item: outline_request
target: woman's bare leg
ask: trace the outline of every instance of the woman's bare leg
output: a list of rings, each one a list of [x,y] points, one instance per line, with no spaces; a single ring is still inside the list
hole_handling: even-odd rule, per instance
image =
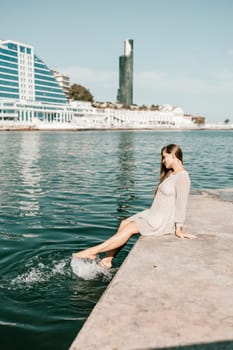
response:
[[[115,234],[104,242],[93,247],[84,250],[78,253],[73,254],[73,256],[77,258],[81,258],[96,259],[96,256],[101,253],[108,252],[110,253],[112,251],[117,250],[125,244],[126,244],[130,237],[135,234],[138,233],[138,230],[135,223],[133,222],[127,221],[127,224],[124,224],[119,227],[119,229],[116,234]]]
[[[103,258],[101,260],[99,264],[105,267],[110,268],[112,267],[112,261],[113,259],[117,254],[123,247],[124,245],[120,247],[106,252],[106,256]],[[118,229],[117,234],[128,224],[131,222],[126,219],[122,221]]]
[[[112,265],[112,260],[117,253],[122,247],[119,247],[117,248],[106,252],[106,257],[102,258],[100,264],[106,265],[105,266],[110,268]],[[126,219],[123,219],[120,224],[116,233],[116,234],[120,234],[119,233],[126,225],[130,223],[131,222]],[[74,257],[78,257],[79,253],[76,253],[77,254],[73,254]],[[85,251],[79,252],[82,253],[87,251],[90,249],[83,250]],[[93,259],[95,259],[94,257]]]
[[[100,265],[102,265],[108,268],[111,268],[112,266],[112,261],[113,259],[118,253],[125,245],[124,243],[124,245],[120,247],[107,252],[106,253],[104,258],[100,260]],[[118,233],[127,225],[131,222],[130,221],[126,219],[122,221],[117,232]]]
[[[101,260],[99,264],[102,266],[109,268],[113,267],[112,266],[112,261],[113,259],[116,255],[123,247],[124,245],[120,247],[107,252],[106,251],[106,256],[103,258]]]

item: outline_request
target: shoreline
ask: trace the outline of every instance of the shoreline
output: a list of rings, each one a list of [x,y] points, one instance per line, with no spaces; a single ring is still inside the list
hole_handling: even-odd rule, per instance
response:
[[[212,127],[214,128],[209,127],[203,128],[205,127],[195,128],[145,128],[132,128],[97,128],[93,128],[65,127],[44,127],[40,128],[36,126],[30,126],[32,125],[26,126],[24,125],[20,126],[16,126],[12,125],[6,126],[0,125],[0,132],[3,131],[78,131],[76,132],[85,131],[170,131],[224,131],[232,131],[233,129],[232,127],[225,128],[223,127]]]

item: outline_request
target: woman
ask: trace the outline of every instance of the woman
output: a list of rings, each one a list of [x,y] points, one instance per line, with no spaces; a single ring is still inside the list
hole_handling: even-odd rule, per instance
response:
[[[190,181],[189,176],[183,165],[182,151],[178,145],[171,144],[162,148],[161,153],[160,180],[156,190],[152,204],[150,208],[145,210],[122,221],[117,232],[111,237],[104,242],[93,247],[84,250],[78,253],[73,254],[73,257],[85,259],[96,259],[97,255],[101,253],[106,253],[106,255],[101,261],[101,265],[111,268],[112,264],[112,260],[121,247],[124,246],[131,236],[139,233],[146,236],[153,235],[161,235],[174,232],[177,237],[193,239],[195,236],[183,232],[183,224],[185,219],[187,203],[190,187]]]

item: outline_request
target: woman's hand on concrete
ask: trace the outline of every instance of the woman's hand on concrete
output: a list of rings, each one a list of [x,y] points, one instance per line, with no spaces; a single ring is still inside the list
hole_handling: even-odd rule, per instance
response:
[[[181,238],[195,239],[196,237],[197,236],[188,233],[184,233],[182,230],[182,228],[178,227],[177,226],[175,233],[176,237]]]

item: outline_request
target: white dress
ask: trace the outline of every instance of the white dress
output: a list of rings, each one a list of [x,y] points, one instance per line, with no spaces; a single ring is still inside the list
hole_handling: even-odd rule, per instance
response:
[[[143,235],[161,235],[169,233],[175,233],[175,226],[183,226],[185,220],[186,214],[187,202],[190,189],[190,180],[188,172],[184,170],[178,173],[169,175],[159,186],[150,208],[142,211],[128,218],[129,221],[134,221],[139,232]]]

